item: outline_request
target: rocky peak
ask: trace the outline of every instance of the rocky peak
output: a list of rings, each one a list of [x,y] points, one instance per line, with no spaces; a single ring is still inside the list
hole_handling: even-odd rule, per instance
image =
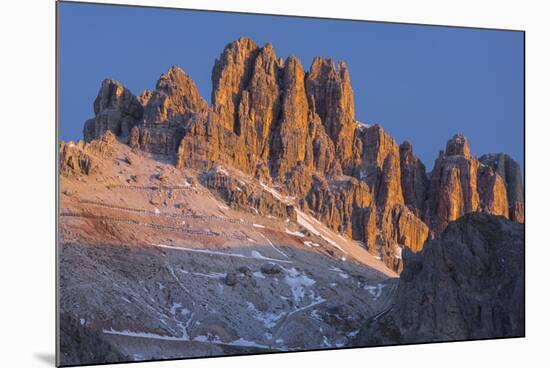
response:
[[[241,98],[241,94],[249,82],[251,72],[259,49],[255,42],[248,38],[241,38],[226,45],[220,57],[215,62],[212,73],[212,80],[213,84],[212,95],[212,104],[214,108],[220,115],[220,119],[224,127],[228,129],[235,129],[237,116],[236,115],[239,102]]]
[[[430,196],[432,225],[436,234],[442,231],[449,221],[454,221],[466,213],[480,211],[511,218],[515,220],[523,218],[523,201],[513,201],[520,195],[522,199],[523,189],[518,165],[506,155],[484,155],[479,161],[470,154],[466,138],[461,134],[457,134],[447,142],[446,151],[440,154],[430,175]]]
[[[189,113],[204,112],[208,109],[207,103],[202,98],[194,82],[186,73],[176,66],[172,66],[166,73],[162,74],[157,82],[155,91],[151,93],[142,95],[141,101],[148,101],[145,107],[144,120],[145,124],[172,124],[174,125],[183,123],[186,119],[185,115]]]
[[[445,228],[448,222],[454,221],[466,213],[480,211],[480,202],[477,184],[479,162],[469,154],[469,150],[466,138],[461,134],[455,134],[447,143],[445,153],[441,154],[436,160],[433,170],[430,175],[430,186],[429,192],[432,227],[435,233],[438,234]]]
[[[111,79],[104,79],[94,103],[94,113],[97,115],[106,110],[118,110],[135,118],[141,118],[141,105],[135,96],[119,82]]]
[[[470,151],[466,137],[462,133],[458,133],[453,136],[447,143],[445,153],[448,156],[452,156],[457,155],[469,157],[470,155]]]
[[[117,135],[128,136],[132,127],[138,124],[142,118],[143,114],[143,108],[140,102],[132,93],[119,82],[111,79],[104,79],[94,103],[94,109],[95,117],[86,121],[83,131],[84,139],[88,142],[94,139],[100,138],[106,131],[110,131]]]
[[[344,167],[348,168],[351,164],[353,153],[353,142],[356,126],[354,118],[354,100],[348,71],[343,62],[340,62],[337,67],[331,59],[324,59],[320,57],[316,57],[313,61],[306,79],[306,89],[310,105],[314,113],[319,116],[325,128],[326,132],[335,144],[336,153],[337,157]]]
[[[276,55],[270,43],[259,49],[251,67],[250,75],[244,85],[244,89],[240,90],[241,98],[238,105],[237,118],[235,122],[234,130],[237,135],[241,136],[253,154],[258,157],[264,162],[268,160],[270,135],[272,127],[277,122],[279,111],[279,104],[280,88],[278,83],[280,68]]]

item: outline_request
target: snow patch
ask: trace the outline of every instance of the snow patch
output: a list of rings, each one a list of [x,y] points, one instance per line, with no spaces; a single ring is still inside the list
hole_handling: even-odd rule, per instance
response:
[[[300,237],[304,237],[305,235],[303,233],[296,231],[291,231],[287,229],[285,229],[285,232],[288,234]]]
[[[249,347],[254,347],[266,349],[269,349],[270,347],[266,345],[259,344],[255,342],[243,339],[244,338],[239,338],[239,339],[227,344],[228,345],[236,346]]]
[[[364,286],[364,289],[368,291],[374,299],[376,299],[381,296],[382,290],[385,285],[379,283],[375,286],[371,286],[367,285]]]
[[[253,276],[257,278],[264,279],[265,279],[265,276],[261,273],[263,272],[257,271],[256,271],[252,273]]]
[[[336,242],[329,238],[330,231],[324,230],[322,225],[316,220],[310,217],[301,211],[297,210],[297,220],[298,224],[302,226],[308,230],[312,233],[324,239],[328,243],[339,249],[342,252],[347,254],[347,252],[339,245]],[[320,224],[320,228],[318,228],[311,222],[316,222]]]
[[[183,337],[179,337],[162,335],[155,334],[147,332],[137,332],[126,330],[119,331],[112,328],[110,329],[103,329],[102,331],[104,334],[125,336],[136,337],[151,339],[163,340],[172,341],[188,341],[188,339]]]
[[[262,312],[256,309],[255,305],[250,302],[246,302],[247,308],[252,314],[252,317],[256,320],[262,322],[266,328],[270,329],[274,327],[280,319],[285,315],[284,311],[278,314],[267,312]]]
[[[163,244],[155,244],[153,245],[161,248],[170,249],[189,252],[200,253],[205,254],[218,255],[241,258],[254,259],[270,260],[271,261],[287,263],[293,263],[290,261],[282,260],[273,258],[265,257],[256,251],[251,251],[251,256],[247,256],[242,254],[236,253],[231,253],[211,250],[203,249],[199,249],[176,246],[172,246]]]
[[[297,269],[293,267],[289,269],[285,269],[287,274],[285,276],[284,281],[291,289],[292,294],[295,301],[298,302],[302,301],[305,296],[305,288],[314,285],[316,282],[305,274],[305,273],[297,270]]]
[[[396,253],[395,258],[397,259],[401,259],[402,257],[402,247],[398,244],[396,244],[395,247],[395,255]]]
[[[261,253],[255,250],[254,249],[251,253],[251,258],[263,260],[276,261],[278,262],[291,263],[290,261],[281,260],[263,256]]]
[[[181,272],[188,274],[191,274],[195,276],[206,277],[206,278],[215,279],[225,278],[226,277],[226,273],[217,273],[213,272],[209,273],[193,272],[182,270]]]
[[[334,272],[337,272],[341,278],[346,279],[350,278],[349,277],[349,273],[348,275],[346,272],[339,268],[334,266],[331,266],[329,269]]]

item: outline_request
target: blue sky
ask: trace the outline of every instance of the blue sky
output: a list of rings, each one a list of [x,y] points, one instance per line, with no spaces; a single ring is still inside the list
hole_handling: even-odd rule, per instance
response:
[[[369,124],[380,123],[400,144],[404,139],[411,142],[416,153],[430,171],[439,151],[454,133],[461,132],[467,136],[473,154],[504,152],[509,154],[523,166],[523,34],[519,32],[365,22],[253,15],[100,5],[60,3],[60,106],[59,117],[61,140],[81,139],[84,120],[93,117],[93,103],[103,79],[112,78],[120,81],[138,96],[144,88],[153,89],[159,76],[172,65],[178,65],[194,79],[203,97],[210,102],[212,66],[226,44],[242,36],[251,37],[261,46],[270,41],[279,57],[298,56],[306,70],[317,55],[345,61],[349,69],[355,97],[356,119]]]

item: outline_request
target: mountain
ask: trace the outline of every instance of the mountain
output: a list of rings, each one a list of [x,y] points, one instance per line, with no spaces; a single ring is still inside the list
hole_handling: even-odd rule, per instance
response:
[[[85,142],[100,139],[107,130],[113,132],[120,141],[148,153],[169,155],[176,168],[189,168],[205,173],[221,165],[233,168],[296,199],[297,206],[343,236],[362,242],[367,250],[398,272],[402,269],[401,253],[404,248],[420,251],[425,240],[442,233],[448,223],[469,212],[482,212],[505,216],[519,222],[523,221],[523,187],[519,165],[505,154],[484,155],[479,160],[471,155],[466,138],[460,133],[451,138],[439,156],[431,172],[427,172],[424,164],[415,156],[412,145],[407,141],[400,145],[379,125],[367,126],[355,120],[353,91],[349,71],[344,63],[316,57],[307,72],[298,59],[292,56],[284,60],[277,57],[271,43],[261,47],[249,39],[242,38],[227,45],[215,63],[212,72],[212,105],[208,106],[191,78],[178,67],[172,67],[159,78],[154,91],[144,91],[138,98],[117,81],[104,80],[94,104],[95,117],[87,121],[84,127]]]
[[[227,45],[213,65],[211,106],[203,99],[191,77],[175,65],[161,75],[154,88],[136,95],[118,81],[104,79],[93,105],[95,116],[84,123],[82,141],[60,143],[59,293],[62,364],[80,364],[313,349],[349,346],[522,335],[522,304],[524,196],[520,165],[504,153],[472,156],[465,135],[455,134],[446,144],[430,172],[416,155],[410,142],[397,143],[379,124],[369,125],[356,121],[350,73],[345,64],[316,56],[306,71],[297,57],[278,58],[271,44],[262,47],[243,37]]]
[[[439,237],[426,243],[422,251],[415,254],[407,250],[404,254],[404,267],[394,301],[391,307],[370,319],[357,336],[355,344],[362,346],[428,342],[524,336],[525,315],[524,262],[524,226],[503,217],[480,213],[470,213],[449,224]]]

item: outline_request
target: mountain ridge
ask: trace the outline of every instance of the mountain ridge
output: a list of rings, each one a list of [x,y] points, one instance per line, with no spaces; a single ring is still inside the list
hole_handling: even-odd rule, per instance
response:
[[[519,165],[505,154],[484,155],[479,160],[471,155],[466,138],[461,133],[451,137],[429,173],[414,153],[412,144],[405,142],[400,145],[378,124],[367,127],[355,120],[353,91],[349,72],[344,63],[316,57],[307,72],[296,57],[278,58],[271,44],[260,47],[249,38],[241,38],[225,46],[212,71],[212,104],[208,106],[190,77],[178,67],[172,67],[159,78],[154,91],[145,91],[137,97],[117,81],[104,80],[94,104],[95,117],[86,121],[83,134],[86,142],[101,139],[108,130],[131,148],[171,157],[177,169],[189,168],[204,173],[223,165],[232,167],[269,186],[275,185],[286,194],[296,198],[297,207],[310,213],[333,230],[363,243],[367,250],[398,272],[402,269],[401,250],[406,247],[414,251],[421,250],[425,241],[441,233],[450,222],[469,212],[487,212],[523,222],[523,189]]]

